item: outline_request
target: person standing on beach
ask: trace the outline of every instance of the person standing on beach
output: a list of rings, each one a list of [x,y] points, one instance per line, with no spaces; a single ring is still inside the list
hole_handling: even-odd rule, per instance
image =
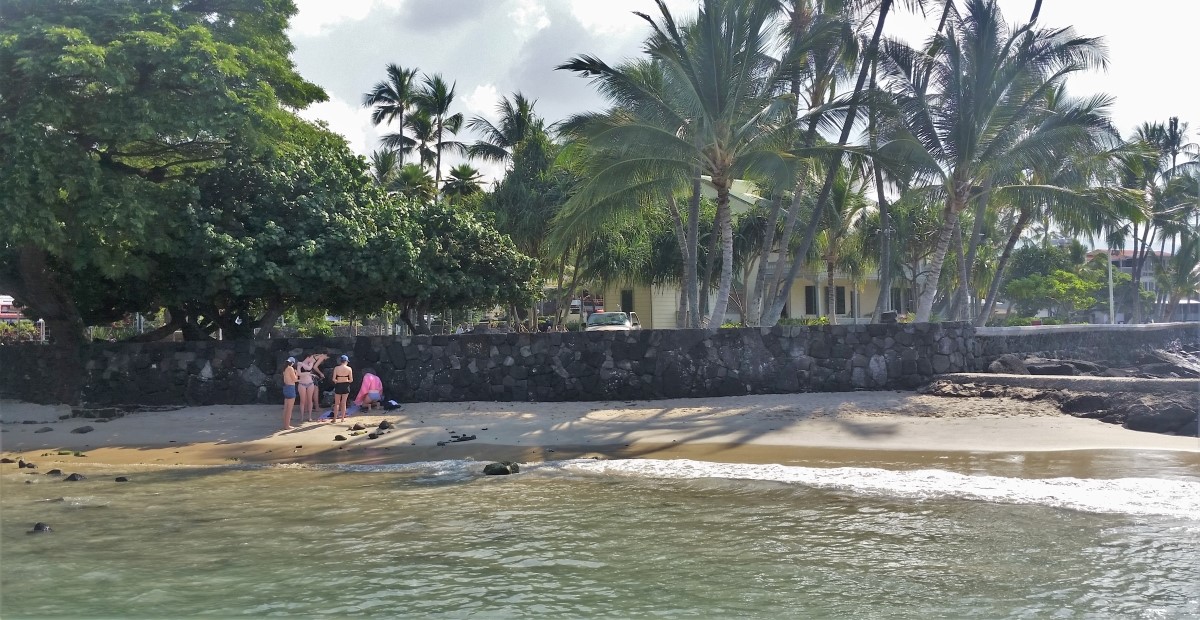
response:
[[[298,364],[298,396],[300,400],[300,414],[304,421],[313,422],[313,413],[319,406],[319,389],[318,382],[325,377],[319,369],[319,364],[328,357],[324,355],[310,355]]]
[[[291,418],[294,405],[297,394],[297,383],[299,379],[296,369],[296,359],[290,356],[283,371],[283,394],[284,398],[283,421],[283,429],[286,430],[293,428],[291,425]]]
[[[347,415],[347,404],[350,385],[353,381],[353,372],[348,363],[350,359],[345,355],[340,355],[338,364],[331,373],[334,386],[334,404],[331,419],[335,422],[344,421]]]

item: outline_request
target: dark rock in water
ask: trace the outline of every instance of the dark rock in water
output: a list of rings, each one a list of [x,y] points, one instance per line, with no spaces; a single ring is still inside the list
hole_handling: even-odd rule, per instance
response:
[[[50,427],[43,427],[39,429],[35,431],[34,430],[35,434],[40,433],[51,432],[53,429]]]
[[[366,430],[366,426],[364,424],[360,423],[355,423],[351,428],[350,430],[355,431],[362,430]]]
[[[90,426],[83,426],[74,429],[70,431],[71,433],[82,434],[91,432],[95,429]]]
[[[388,420],[384,420],[380,422],[377,428],[383,430],[394,428],[394,425],[387,421]]]
[[[86,480],[86,477],[84,475],[77,473],[72,473],[63,480],[66,481],[79,481]]]
[[[1015,374],[1028,375],[1030,372],[1021,358],[1014,354],[1004,354],[992,362],[988,368],[990,372],[1000,374]]]
[[[115,478],[115,482],[123,483],[124,482],[128,482],[129,478],[124,476],[120,476]]]
[[[1176,403],[1171,403],[1157,409],[1144,406],[1131,407],[1124,423],[1125,428],[1139,431],[1196,436],[1197,430],[1197,411]]]
[[[519,464],[514,462],[497,462],[486,465],[483,471],[484,475],[507,475],[519,473]]]
[[[338,435],[334,436],[334,441],[346,441],[347,439],[348,438],[343,435]]]
[[[0,463],[7,464],[15,463],[16,462],[13,458],[3,457],[5,458],[0,458]]]
[[[48,533],[53,531],[51,527],[47,524],[42,522],[37,522],[30,531],[26,532],[31,534],[40,533]]]
[[[58,468],[47,471],[45,475],[62,475],[62,470]]]

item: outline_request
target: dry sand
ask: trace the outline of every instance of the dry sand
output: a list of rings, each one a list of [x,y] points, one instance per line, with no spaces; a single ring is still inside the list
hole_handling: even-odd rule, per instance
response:
[[[1117,450],[1200,452],[1199,439],[1137,432],[1096,421],[1066,416],[1048,403],[1004,399],[948,398],[904,392],[856,392],[623,402],[518,403],[469,402],[405,404],[402,410],[350,417],[347,423],[310,423],[291,430],[280,430],[281,406],[203,406],[163,412],[134,413],[106,422],[77,418],[62,419],[71,409],[0,400],[0,452],[9,457],[21,456],[45,464],[85,459],[88,463],[186,465],[219,464],[234,461],[273,462],[410,462],[451,459],[536,461],[580,457],[694,458],[732,462],[790,462],[799,453],[816,450],[878,450],[934,453]],[[358,421],[373,429],[385,418],[396,428],[377,439],[350,435],[348,427]],[[451,438],[450,432],[476,436],[476,440],[438,446]],[[85,425],[95,430],[85,434],[70,432]],[[348,441],[333,441],[336,434],[348,435]]]

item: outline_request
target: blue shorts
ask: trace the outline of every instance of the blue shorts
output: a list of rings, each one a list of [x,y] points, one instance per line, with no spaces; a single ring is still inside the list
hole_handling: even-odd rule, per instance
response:
[[[297,397],[297,389],[295,385],[283,385],[283,395],[285,399],[293,399]]]
[[[367,399],[371,401],[379,401],[381,398],[381,393],[377,391],[369,391],[367,394]]]

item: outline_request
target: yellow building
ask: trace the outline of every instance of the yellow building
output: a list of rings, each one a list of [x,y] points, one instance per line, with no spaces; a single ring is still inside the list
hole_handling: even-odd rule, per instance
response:
[[[602,289],[606,311],[636,312],[644,328],[665,329],[677,327],[680,308],[681,288],[675,285],[657,286],[626,283],[612,283]],[[833,282],[835,293],[834,313],[838,324],[867,323],[873,313],[879,292],[878,275],[874,273],[855,280],[840,272],[835,272]],[[789,298],[783,312],[783,317],[816,319],[827,314],[829,282],[823,264],[804,267],[791,286]],[[734,214],[745,212],[761,199],[751,182],[739,180],[733,183],[730,192],[731,208]],[[735,281],[725,321],[741,322],[744,284]],[[715,190],[707,181],[703,186],[705,197],[715,198]],[[711,293],[708,307],[712,307],[716,291]],[[756,274],[756,266],[749,271],[751,278]]]

